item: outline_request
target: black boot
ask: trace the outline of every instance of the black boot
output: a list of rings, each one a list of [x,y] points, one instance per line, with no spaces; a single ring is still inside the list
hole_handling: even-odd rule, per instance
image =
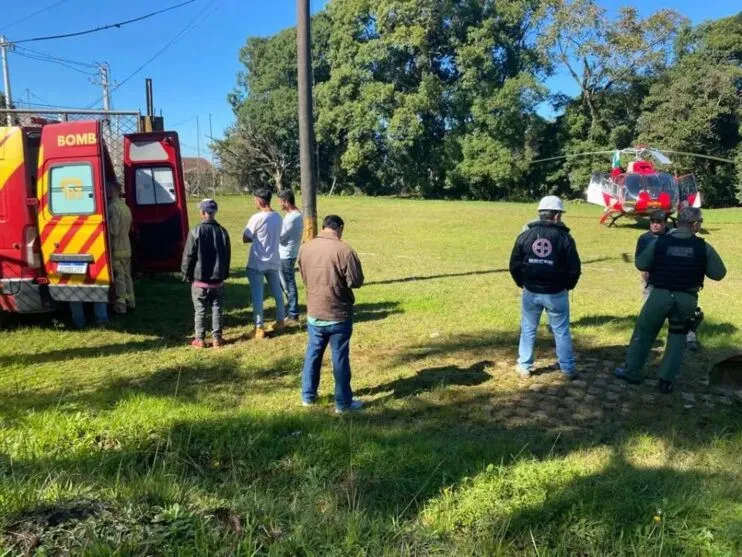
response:
[[[660,393],[665,394],[669,394],[673,392],[673,382],[661,379],[659,381],[658,388]]]

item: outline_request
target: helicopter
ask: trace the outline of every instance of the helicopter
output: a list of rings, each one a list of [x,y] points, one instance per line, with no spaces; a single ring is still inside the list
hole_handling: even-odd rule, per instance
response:
[[[671,165],[672,162],[665,152],[733,163],[731,160],[713,156],[667,150],[663,152],[656,148],[645,145],[636,146],[612,151],[599,151],[566,155],[531,161],[536,163],[574,157],[604,154],[612,154],[612,172],[593,172],[585,194],[587,202],[603,207],[604,211],[599,222],[612,227],[621,217],[631,217],[635,218],[648,217],[657,210],[663,210],[673,221],[671,214],[686,206],[700,208],[702,203],[701,195],[694,174],[677,175],[658,170],[650,158],[662,165]],[[633,157],[624,170],[621,164],[621,155],[628,155]]]

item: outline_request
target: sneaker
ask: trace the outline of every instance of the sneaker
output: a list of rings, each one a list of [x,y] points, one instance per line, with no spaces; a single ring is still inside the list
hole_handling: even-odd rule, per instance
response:
[[[301,324],[298,316],[294,317],[289,317],[286,319],[284,321],[285,326],[289,327],[298,326]]]
[[[274,325],[273,326],[273,330],[277,332],[279,332],[283,331],[286,327],[286,321],[285,319],[280,321],[276,321]]]
[[[687,334],[686,348],[691,351],[699,351],[700,347],[697,341],[697,338],[695,333],[691,331]]]
[[[614,372],[615,377],[633,385],[640,385],[643,381],[642,379],[638,379],[628,376],[624,368],[616,368]]]
[[[190,346],[199,349],[205,348],[205,346],[206,346],[204,341],[200,339],[194,339],[190,344]]]
[[[226,343],[223,339],[219,338],[215,338],[213,341],[213,348],[219,348],[223,347],[227,344]]]
[[[353,400],[348,407],[344,408],[336,407],[335,412],[337,414],[343,414],[347,413],[361,410],[363,407],[363,402],[359,400]]]
[[[573,372],[562,372],[562,379],[566,381],[572,381],[576,380],[578,376],[578,372],[575,370],[571,371]]]
[[[305,407],[311,407],[315,405],[316,404],[315,401],[310,401],[302,400],[302,406]]]
[[[521,379],[526,379],[531,377],[532,376],[533,368],[531,367],[527,368],[523,368],[517,365],[516,364],[515,370]]]
[[[658,385],[658,389],[660,393],[665,394],[669,394],[673,392],[673,382],[661,379],[660,378]]]
[[[266,338],[266,333],[264,327],[260,326],[254,329],[254,338],[257,340],[262,340]]]

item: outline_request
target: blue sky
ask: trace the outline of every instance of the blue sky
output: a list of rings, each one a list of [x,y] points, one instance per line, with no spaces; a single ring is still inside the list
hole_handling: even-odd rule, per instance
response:
[[[234,118],[225,97],[233,89],[239,69],[238,52],[248,36],[266,36],[295,23],[295,0],[198,0],[193,3],[166,14],[120,28],[79,37],[19,45],[63,58],[86,63],[108,62],[114,83],[121,82],[184,29],[185,33],[139,73],[113,92],[113,108],[120,110],[145,110],[144,79],[150,76],[154,81],[155,108],[163,111],[168,129],[175,129],[180,133],[185,156],[195,156],[197,147],[196,116],[199,117],[202,155],[207,155],[209,113],[212,117],[214,135],[218,137]],[[30,0],[26,2],[4,2],[0,14],[0,30],[10,41],[77,31],[136,17],[178,3],[173,0]],[[9,55],[14,100],[55,106],[86,107],[101,97],[100,87],[92,82],[93,77],[63,66],[22,57],[20,50]],[[639,4],[640,13],[647,14],[662,8],[673,8],[690,18],[694,23],[735,14],[740,8],[739,2],[732,0],[645,0]],[[575,90],[566,76],[558,75],[548,82],[551,87],[571,94]],[[25,21],[8,27],[11,23],[43,8],[54,5],[49,9]],[[313,12],[323,8],[327,0],[312,0]],[[612,10],[623,2],[601,2]],[[95,71],[91,68],[75,66],[84,71]]]

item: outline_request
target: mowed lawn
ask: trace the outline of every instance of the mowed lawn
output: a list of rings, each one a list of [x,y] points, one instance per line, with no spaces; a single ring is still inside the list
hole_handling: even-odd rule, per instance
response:
[[[558,373],[544,369],[556,359],[546,328],[541,328],[538,355],[543,374],[524,382],[513,374],[519,326],[519,292],[506,272],[512,243],[523,225],[535,216],[535,204],[418,201],[392,199],[324,197],[318,200],[320,217],[334,212],[346,219],[346,239],[357,249],[364,266],[367,284],[357,292],[357,313],[351,352],[354,390],[369,405],[363,413],[342,418],[333,414],[331,371],[325,366],[318,408],[302,408],[299,394],[305,335],[299,328],[261,342],[249,339],[251,316],[241,231],[253,209],[252,198],[222,198],[219,219],[233,235],[233,276],[228,285],[227,349],[196,351],[187,346],[193,330],[189,288],[176,277],[144,278],[137,282],[138,309],[104,330],[73,331],[66,315],[14,319],[0,342],[0,510],[1,554],[174,555],[725,555],[742,555],[742,403],[707,381],[713,362],[742,348],[742,210],[705,211],[706,237],[722,255],[730,272],[723,283],[708,282],[700,300],[707,319],[698,333],[705,350],[687,356],[675,394],[661,398],[652,379],[639,388],[620,386],[609,374],[621,362],[640,303],[639,279],[632,253],[642,227],[627,222],[611,230],[598,225],[599,209],[571,203],[565,221],[571,227],[583,262],[583,277],[571,296],[573,332],[582,378],[577,386],[560,383]],[[647,375],[654,378],[659,351],[654,351]],[[269,324],[275,306],[267,301]]]

